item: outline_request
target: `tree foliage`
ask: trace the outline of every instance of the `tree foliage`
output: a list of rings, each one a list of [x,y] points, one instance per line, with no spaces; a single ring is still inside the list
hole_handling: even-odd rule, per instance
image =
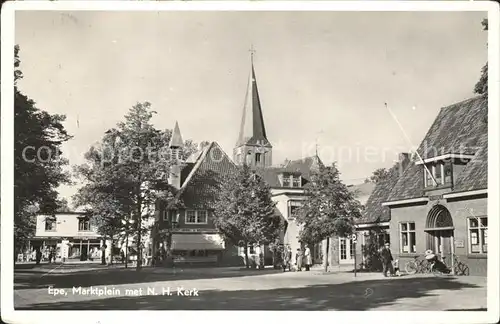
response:
[[[299,236],[302,242],[313,244],[318,243],[325,239],[334,235],[341,236],[346,236],[352,233],[354,228],[354,221],[361,216],[361,204],[355,199],[354,194],[349,191],[346,185],[341,182],[339,178],[339,172],[334,163],[332,166],[328,166],[320,165],[318,170],[312,172],[310,181],[305,188],[306,199],[301,207],[294,211],[294,217],[296,217],[296,221],[301,227]]]
[[[481,94],[487,94],[488,92],[488,62],[486,62],[486,63],[481,70],[481,75],[479,80],[475,85],[474,89],[474,93]],[[482,22],[483,30],[488,31],[488,20],[484,18]]]
[[[246,265],[249,266],[247,248],[249,244],[268,244],[275,241],[283,224],[280,216],[275,214],[275,202],[272,201],[270,187],[253,171],[247,165],[243,165],[227,177],[229,178],[221,184],[220,191],[215,203],[214,222],[215,226],[225,238],[227,240],[234,244],[245,248],[245,253]]]
[[[34,218],[37,212],[53,213],[65,203],[58,199],[57,186],[70,183],[70,174],[63,169],[68,164],[68,160],[62,157],[61,145],[71,138],[63,126],[65,115],[51,114],[37,108],[34,101],[20,91],[17,85],[17,81],[21,80],[23,75],[20,69],[19,47],[15,45],[14,78],[15,85],[14,110],[14,128],[15,132],[14,143],[14,211],[15,215],[14,222],[15,228],[14,232],[16,243],[22,244],[25,240],[34,230]]]
[[[377,183],[387,178],[389,174],[389,172],[387,169],[383,168],[378,168],[380,169],[375,170],[369,178],[365,179],[365,183],[370,182]]]
[[[168,183],[168,175],[172,161],[168,145],[172,134],[171,130],[162,131],[155,129],[150,120],[155,113],[149,102],[136,104],[130,109],[123,122],[118,123],[116,128],[107,131],[99,144],[91,148],[85,155],[86,163],[75,168],[77,175],[83,180],[84,184],[75,196],[76,205],[85,206],[92,217],[92,222],[101,234],[111,238],[124,233],[136,235],[136,242],[142,243],[142,237],[151,231],[153,225],[150,221],[154,215],[156,205],[159,201],[170,202],[174,195],[174,189]],[[188,140],[184,153],[188,155],[195,151],[198,146],[193,142]]]

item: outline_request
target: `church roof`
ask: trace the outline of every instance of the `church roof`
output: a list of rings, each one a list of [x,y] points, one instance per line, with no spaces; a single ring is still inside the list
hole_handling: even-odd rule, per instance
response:
[[[418,151],[422,158],[428,158],[437,155],[451,153],[474,154],[474,158],[469,162],[458,177],[452,192],[468,191],[487,188],[487,125],[488,103],[487,96],[482,95],[442,108],[421,144]],[[422,165],[416,165],[413,160],[398,181],[387,198],[387,201],[394,201],[422,197],[424,185],[424,170]]]
[[[256,171],[264,180],[270,187],[281,187],[281,184],[279,180],[279,175],[283,173],[293,173],[300,174],[303,180],[302,186],[304,185],[310,180],[311,171],[318,169],[320,164],[323,164],[318,156],[313,156],[309,157],[304,157],[306,158],[291,161],[287,161],[284,165],[280,166],[263,168],[258,168]]]
[[[264,124],[263,116],[257,84],[253,62],[252,59],[251,67],[243,109],[239,135],[236,146],[249,145],[256,145],[271,146],[270,142],[268,141]]]
[[[178,123],[177,121],[176,121],[174,129],[169,145],[169,147],[183,147],[183,141]]]

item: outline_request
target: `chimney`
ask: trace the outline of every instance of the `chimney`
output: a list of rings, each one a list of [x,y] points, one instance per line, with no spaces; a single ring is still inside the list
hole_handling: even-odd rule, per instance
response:
[[[398,165],[399,177],[401,177],[408,166],[410,162],[410,154],[408,153],[400,153],[399,156],[399,161]]]

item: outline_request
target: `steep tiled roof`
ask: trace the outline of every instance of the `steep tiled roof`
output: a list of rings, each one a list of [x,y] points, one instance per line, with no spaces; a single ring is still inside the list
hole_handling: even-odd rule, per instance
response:
[[[454,189],[455,192],[468,191],[488,188],[487,187],[488,155],[488,139],[487,134],[483,134],[481,138],[478,143],[479,149],[474,158],[470,161],[462,172],[457,179]]]
[[[399,174],[398,167],[398,163],[392,167],[392,168],[388,170],[388,174],[387,178],[376,183],[375,187],[372,192],[365,205],[365,208],[362,214],[362,218],[358,219],[357,223],[369,223],[386,222],[390,220],[390,212],[388,207],[381,206],[383,202],[386,201],[392,189],[398,180]]]
[[[424,170],[422,165],[416,165],[414,161],[413,161],[398,180],[392,189],[389,195],[388,193],[387,201],[407,199],[415,198],[423,196],[424,180]]]
[[[235,170],[235,165],[222,149],[216,142],[213,142],[204,148],[202,154],[199,155],[195,164],[191,166],[190,172],[186,177],[179,192],[178,197],[183,202],[186,207],[195,208],[213,208],[217,193],[220,185],[224,180],[226,175]]]
[[[477,154],[474,158],[460,174],[453,190],[457,191],[472,190],[477,187],[486,186],[487,176],[487,96],[481,95],[461,102],[441,109],[441,110],[418,149],[423,158],[427,158],[448,153]],[[392,201],[422,197],[424,188],[423,179],[424,168],[412,161],[387,198],[387,201]]]
[[[418,150],[419,153],[424,159],[448,153],[456,153],[473,154],[477,149],[478,140],[487,130],[487,125],[484,121],[487,116],[487,96],[482,95],[442,108],[426,135]]]
[[[262,168],[257,169],[258,174],[262,177],[267,184],[272,187],[281,187],[281,185],[278,176],[282,173],[295,173],[300,174],[303,180],[302,186],[309,182],[311,171],[318,167],[322,162],[318,156],[313,156],[297,160],[290,161],[286,162],[283,166],[276,167]]]

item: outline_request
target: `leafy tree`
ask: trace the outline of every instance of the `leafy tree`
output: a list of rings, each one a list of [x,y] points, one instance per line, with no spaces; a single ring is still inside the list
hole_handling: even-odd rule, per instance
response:
[[[104,135],[100,144],[90,149],[85,155],[86,163],[77,167],[75,171],[84,183],[75,197],[75,201],[78,206],[86,206],[99,233],[106,237],[113,238],[123,234],[135,236],[138,250],[138,260],[142,260],[142,240],[145,234],[150,233],[154,225],[150,221],[154,217],[155,207],[158,202],[170,203],[173,198],[175,189],[168,184],[168,175],[172,161],[169,154],[168,145],[172,132],[171,130],[162,131],[155,129],[151,122],[151,118],[156,112],[152,110],[150,103],[146,102],[137,104],[130,109],[123,122],[118,123],[116,128],[110,130]],[[197,145],[191,141],[186,141],[185,154],[190,154],[197,149]],[[137,261],[137,270],[141,269],[141,262]]]
[[[14,210],[15,216],[14,220],[16,249],[22,248],[28,236],[33,234],[35,227],[34,218],[37,212],[53,213],[59,208],[61,203],[58,199],[57,187],[62,184],[70,184],[70,175],[62,168],[68,164],[68,160],[62,157],[61,147],[63,143],[71,138],[66,131],[62,123],[65,121],[65,116],[46,112],[37,108],[34,101],[24,94],[18,89],[17,82],[22,79],[23,75],[20,69],[19,47],[16,45],[14,49],[15,53],[14,72],[15,91],[14,106],[14,128],[15,132],[14,143]]]
[[[479,80],[475,85],[474,89],[474,93],[481,94],[487,94],[488,92],[488,62],[486,62],[481,71],[481,76]],[[484,18],[482,22],[483,30],[488,31],[488,20]]]
[[[316,244],[327,238],[325,258],[325,270],[327,272],[329,248],[329,238],[334,235],[344,237],[354,232],[354,221],[361,216],[361,204],[355,199],[354,194],[349,191],[347,186],[340,181],[339,176],[339,172],[334,163],[332,166],[328,166],[320,165],[318,170],[312,172],[310,181],[305,188],[306,199],[301,207],[293,212],[297,222],[301,227],[299,234],[301,241],[310,244]]]
[[[236,245],[244,247],[245,259],[246,268],[249,268],[248,249],[249,244],[255,244],[259,245],[274,242],[278,235],[282,225],[280,217],[275,214],[275,204],[272,200],[269,186],[253,171],[247,165],[243,165],[233,173],[229,175],[227,180],[222,183],[220,187],[220,192],[216,199],[214,218],[214,224],[226,240]]]
[[[389,174],[388,170],[384,168],[380,168],[376,170],[375,170],[369,178],[365,179],[365,183],[370,182],[377,183],[381,181],[382,180],[386,179]]]

